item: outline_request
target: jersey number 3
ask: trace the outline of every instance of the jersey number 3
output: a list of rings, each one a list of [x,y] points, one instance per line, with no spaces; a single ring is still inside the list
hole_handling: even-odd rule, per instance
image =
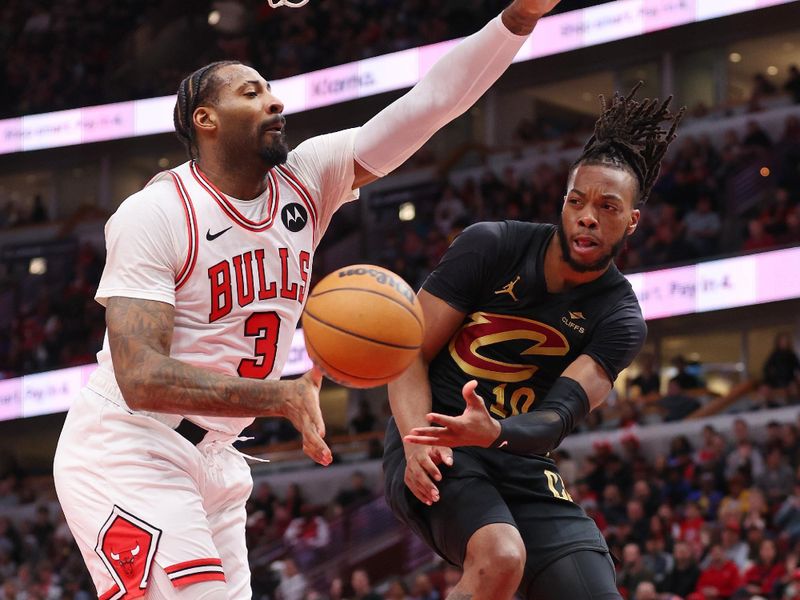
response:
[[[273,370],[276,357],[280,326],[280,318],[275,311],[268,312],[257,312],[252,314],[246,319],[244,327],[244,335],[248,337],[254,337],[254,358],[245,358],[240,361],[237,371],[240,377],[256,379],[265,379]]]

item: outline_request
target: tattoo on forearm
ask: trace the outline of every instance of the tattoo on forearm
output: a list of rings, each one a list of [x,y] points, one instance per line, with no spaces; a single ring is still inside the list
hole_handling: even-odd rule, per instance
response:
[[[174,308],[167,303],[117,297],[109,299],[106,315],[110,345],[116,374],[126,400],[131,404],[144,405],[152,411],[240,417],[279,414],[291,392],[291,386],[278,381],[252,380],[228,376],[184,363],[169,356],[174,324]]]

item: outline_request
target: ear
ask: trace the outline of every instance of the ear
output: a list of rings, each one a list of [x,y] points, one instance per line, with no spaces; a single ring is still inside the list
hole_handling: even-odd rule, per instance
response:
[[[631,213],[629,222],[627,228],[627,234],[629,235],[633,234],[637,227],[641,214],[639,209],[633,209]]]
[[[196,109],[193,115],[193,119],[196,130],[201,130],[209,132],[217,128],[217,116],[215,111],[212,107],[202,106]]]

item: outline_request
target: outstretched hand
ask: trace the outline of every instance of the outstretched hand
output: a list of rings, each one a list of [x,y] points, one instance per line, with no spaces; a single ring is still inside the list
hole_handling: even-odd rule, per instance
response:
[[[325,427],[319,404],[319,390],[321,386],[323,374],[316,366],[294,381],[298,392],[287,400],[284,415],[302,435],[304,453],[317,463],[327,466],[332,460],[331,451],[323,439],[325,435]]]
[[[454,417],[436,413],[430,413],[425,416],[431,427],[415,427],[404,437],[404,441],[409,443],[450,447],[469,446],[488,447],[496,440],[500,433],[500,423],[488,413],[482,398],[475,393],[477,381],[471,380],[462,387],[462,395],[466,403],[466,408],[460,416]]]
[[[517,7],[521,10],[527,13],[539,16],[543,16],[555,8],[555,6],[559,4],[560,0],[515,0],[509,8],[513,9]]]

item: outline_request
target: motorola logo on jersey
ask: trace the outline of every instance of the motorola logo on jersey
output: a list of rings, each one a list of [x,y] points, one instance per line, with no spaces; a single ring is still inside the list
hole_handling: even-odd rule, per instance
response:
[[[449,346],[450,355],[464,372],[475,377],[504,382],[520,382],[528,379],[539,369],[536,365],[523,361],[526,356],[565,356],[569,351],[570,347],[567,340],[561,332],[546,324],[521,317],[480,312],[469,315],[470,320],[452,339]],[[518,354],[519,361],[505,361],[492,358],[488,355],[500,356],[499,352],[486,352],[487,347],[512,342],[534,342]]]
[[[291,203],[285,206],[284,206],[281,212],[281,219],[284,226],[290,231],[295,233],[301,231],[306,225],[308,221],[308,214],[306,208],[297,203]]]

